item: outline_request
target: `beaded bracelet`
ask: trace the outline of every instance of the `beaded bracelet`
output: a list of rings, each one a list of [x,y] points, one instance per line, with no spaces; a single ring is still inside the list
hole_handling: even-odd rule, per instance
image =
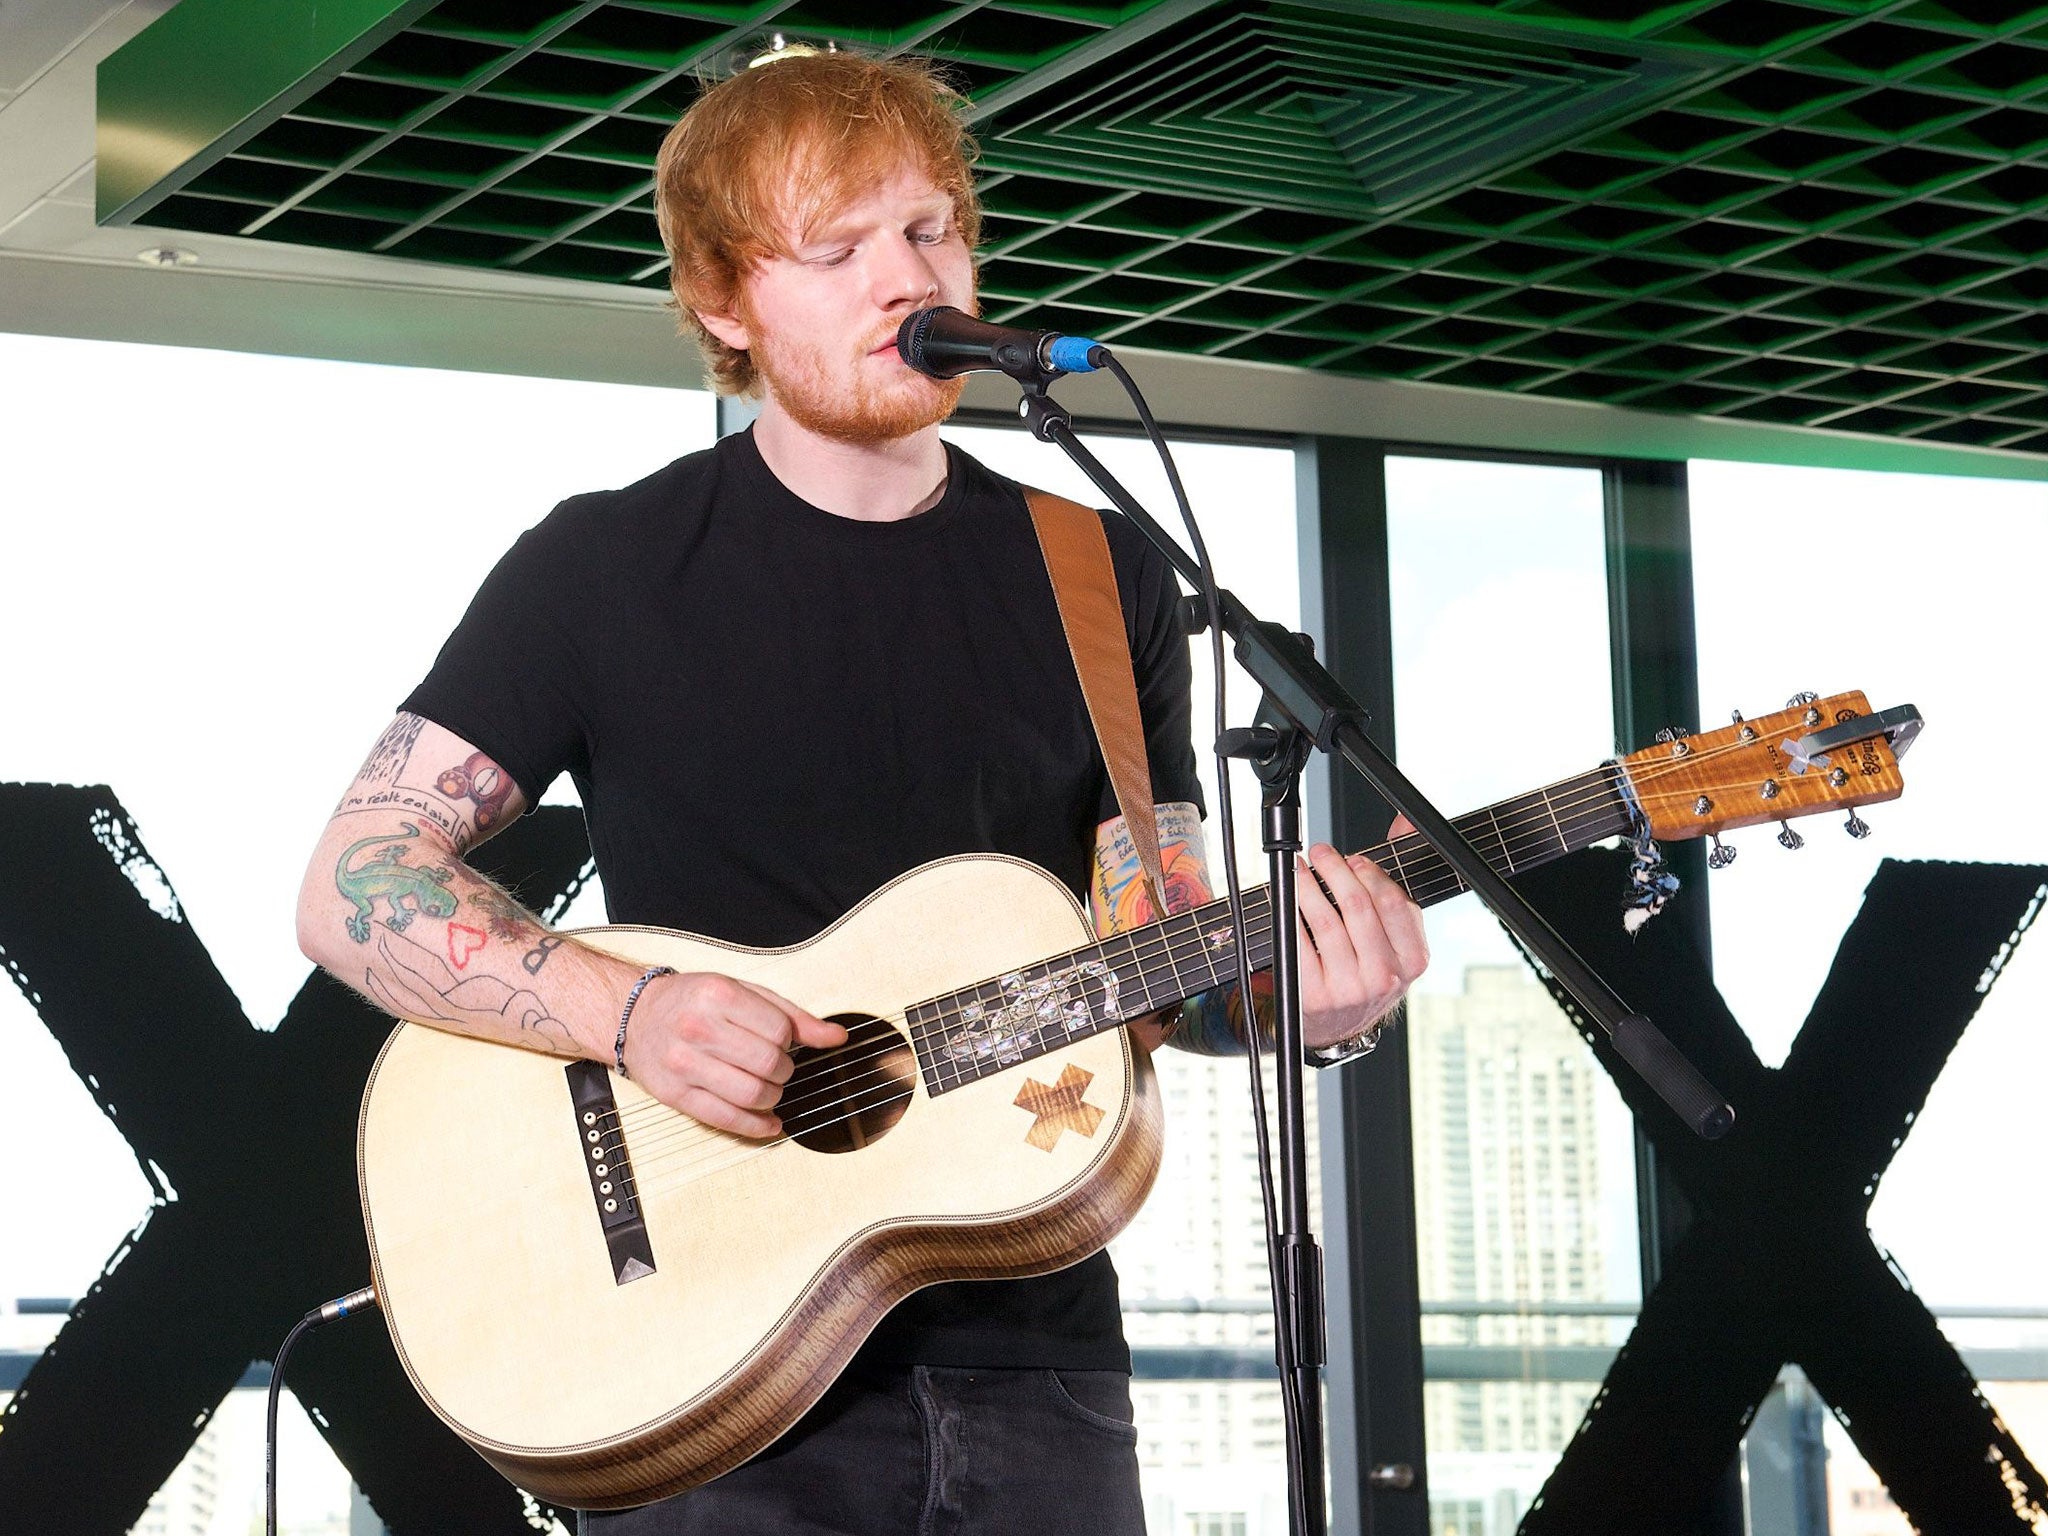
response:
[[[620,1077],[631,1080],[625,1061],[624,1054],[628,1028],[633,1010],[643,991],[650,982],[657,977],[676,974],[673,968],[657,965],[644,972],[631,988],[622,1010],[614,1046],[615,1066]]]

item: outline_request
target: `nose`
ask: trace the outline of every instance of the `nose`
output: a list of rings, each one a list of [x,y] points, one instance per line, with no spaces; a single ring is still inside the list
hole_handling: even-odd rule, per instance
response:
[[[905,239],[888,242],[889,255],[881,264],[876,273],[877,300],[883,308],[921,308],[936,298],[939,290],[937,273],[925,249]]]

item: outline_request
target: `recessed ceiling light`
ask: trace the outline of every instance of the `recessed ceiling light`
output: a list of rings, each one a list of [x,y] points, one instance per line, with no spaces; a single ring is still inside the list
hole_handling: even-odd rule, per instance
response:
[[[743,58],[744,68],[752,69],[788,58],[803,57],[838,51],[836,41],[827,41],[823,46],[789,39],[781,31],[770,34],[765,46]]]
[[[195,252],[174,246],[157,246],[137,253],[137,259],[145,265],[160,267],[189,267],[197,264],[199,259]]]

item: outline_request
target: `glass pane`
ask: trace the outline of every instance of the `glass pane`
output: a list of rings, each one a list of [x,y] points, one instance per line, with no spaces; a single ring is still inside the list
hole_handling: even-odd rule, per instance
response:
[[[1766,1062],[1783,1061],[1881,858],[2048,862],[2048,831],[2020,797],[1996,792],[1985,765],[2031,765],[2048,753],[2048,719],[2038,710],[2039,573],[2048,562],[2048,489],[2037,484],[1700,462],[1690,467],[1702,699],[1753,714],[1776,707],[1791,691],[1863,689],[1875,708],[1914,702],[1929,723],[1904,763],[1904,798],[1863,812],[1874,835],[1852,842],[1832,819],[1814,818],[1801,853],[1782,853],[1764,828],[1731,839],[1743,856],[1712,878],[1715,980]],[[2040,1363],[2048,1343],[2048,1238],[2038,1220],[2016,1219],[2015,1195],[2030,1208],[2048,1178],[2048,1144],[2040,1136],[2039,1087],[2048,1077],[2048,947],[2038,930],[2018,948],[1952,1055],[1877,1191],[1870,1229],[1932,1309],[2035,1464],[2048,1456],[2048,1389]],[[1827,1480],[1835,1531],[1891,1536],[1909,1528],[1838,1425],[1829,1424]],[[1867,623],[1791,622],[1789,596],[1759,623],[1758,577],[1768,574],[1773,592],[1868,596]],[[1853,538],[1841,519],[1815,510],[1854,509]]]
[[[1280,1536],[1286,1529],[1284,1434],[1273,1368],[1269,1288],[1246,1070],[1243,1062],[1206,1060],[1168,1049],[1155,1058],[1165,1103],[1167,1132],[1161,1173],[1146,1206],[1113,1246],[1136,1371],[1133,1393],[1149,1527],[1156,1536]],[[1286,449],[1174,442],[1174,454],[1222,581],[1262,617],[1295,625],[1300,618],[1293,453]],[[1058,450],[1019,431],[957,428],[947,434],[1002,473],[1097,506],[1103,500]],[[1178,531],[1178,521],[1150,444],[1131,438],[1098,438],[1089,445],[1161,522]],[[1220,860],[1213,770],[1210,666],[1204,641],[1195,645],[1195,742],[1210,821],[1211,859]],[[1255,781],[1242,769],[1234,775],[1241,877],[1247,886],[1264,883]],[[1256,705],[1256,692],[1231,664],[1230,723],[1246,723]],[[1315,1095],[1306,1102],[1310,1146],[1316,1142]],[[1320,1209],[1320,1187],[1312,1165],[1310,1209]]]
[[[0,413],[8,434],[7,560],[19,572],[0,608],[12,725],[0,738],[0,780],[112,785],[255,1029],[271,1029],[308,975],[292,927],[304,860],[341,787],[501,552],[564,495],[629,482],[712,440],[711,397],[689,392],[0,334]],[[21,989],[0,984],[0,1038],[12,1100],[0,1128],[0,1394],[2,1402],[149,1207],[153,1194],[125,1140],[97,1106]],[[211,1501],[213,1531],[243,1533],[260,1512],[262,1396],[245,1390],[231,1395],[161,1499],[164,1529],[195,1529],[197,1500]],[[286,1529],[348,1530],[348,1479],[302,1416],[290,1415],[284,1444]],[[288,746],[280,761],[236,762],[243,722],[276,717]],[[260,800],[222,785],[224,741],[234,776],[260,776]],[[66,1178],[48,1178],[50,1148],[64,1148]],[[16,1310],[16,1298],[56,1298],[55,1310]]]
[[[1432,1531],[1440,1536],[1509,1533],[1573,1433],[1640,1298],[1631,1123],[1611,1082],[1477,899],[1465,895],[1428,912],[1432,965],[1408,1006]],[[1387,485],[1397,736],[1403,768],[1445,813],[1455,815],[1594,767],[1611,752],[1613,731],[1600,474],[1590,469],[1412,458],[1387,461]],[[1513,754],[1485,749],[1511,740]]]

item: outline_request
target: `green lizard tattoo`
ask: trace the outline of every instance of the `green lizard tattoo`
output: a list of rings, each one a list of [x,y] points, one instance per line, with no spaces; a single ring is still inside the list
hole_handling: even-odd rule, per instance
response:
[[[390,910],[385,924],[394,931],[403,931],[417,914],[446,918],[454,916],[459,901],[443,883],[451,877],[451,871],[441,867],[413,867],[403,862],[409,846],[403,842],[388,842],[373,859],[351,869],[350,860],[360,851],[386,840],[382,834],[354,842],[343,852],[336,869],[336,886],[358,909],[347,921],[347,931],[356,943],[368,943],[375,901],[382,897]],[[402,829],[408,837],[420,836],[419,827],[405,822]],[[403,904],[410,898],[411,908]]]

